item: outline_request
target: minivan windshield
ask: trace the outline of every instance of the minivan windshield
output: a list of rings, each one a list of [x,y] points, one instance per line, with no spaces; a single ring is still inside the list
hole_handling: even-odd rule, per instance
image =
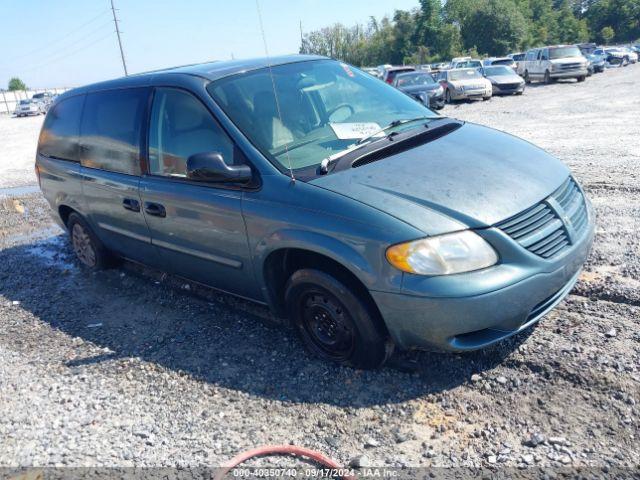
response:
[[[550,59],[558,59],[562,58],[571,57],[582,56],[582,54],[578,47],[574,46],[570,46],[566,47],[549,48],[549,53]]]
[[[442,118],[403,93],[373,77],[346,64],[330,60],[315,60],[279,65],[230,76],[213,82],[207,87],[210,94],[235,124],[265,156],[283,170],[307,168],[321,163],[324,159],[346,150],[359,140],[374,134],[393,122],[421,117]],[[397,126],[396,130],[417,128],[421,123],[412,122]]]

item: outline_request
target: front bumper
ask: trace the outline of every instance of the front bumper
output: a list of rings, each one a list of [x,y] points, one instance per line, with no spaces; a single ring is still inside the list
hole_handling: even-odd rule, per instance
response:
[[[584,76],[587,76],[589,70],[585,67],[584,69],[575,69],[564,71],[556,71],[550,72],[550,77],[556,79],[572,78],[576,78]]]
[[[440,109],[444,107],[445,103],[443,94],[437,95],[439,96],[434,95],[429,97],[428,105],[427,106],[431,108],[433,108]]]
[[[451,90],[451,97],[453,100],[476,99],[480,99],[490,97],[492,96],[492,92],[484,89],[479,89],[477,90],[466,90],[462,91],[456,90]]]
[[[506,86],[498,84],[492,84],[493,95],[505,95],[519,93],[523,92],[525,88],[525,83],[523,82],[522,84],[515,86]]]
[[[411,276],[405,283],[405,293],[371,292],[395,344],[402,349],[420,349],[446,351],[465,351],[483,348],[516,334],[534,324],[565,297],[574,285],[591,248],[594,235],[595,224],[592,210],[589,205],[589,225],[581,239],[554,261],[545,260],[530,253],[518,246],[499,230],[494,228],[479,232],[499,250],[502,258],[500,265],[483,270],[463,274],[439,277],[427,277]]]

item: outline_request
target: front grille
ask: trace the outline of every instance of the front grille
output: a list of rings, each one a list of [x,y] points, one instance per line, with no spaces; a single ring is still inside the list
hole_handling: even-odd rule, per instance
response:
[[[565,64],[561,64],[560,67],[563,70],[569,70],[580,69],[582,65],[579,63],[569,63]]]
[[[566,249],[580,237],[586,228],[588,221],[588,215],[584,197],[573,179],[569,178],[553,193],[546,199],[530,208],[500,223],[495,225],[529,251],[543,258],[551,258]]]

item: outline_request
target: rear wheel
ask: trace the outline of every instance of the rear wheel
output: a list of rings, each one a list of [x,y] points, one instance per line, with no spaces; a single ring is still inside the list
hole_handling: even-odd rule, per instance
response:
[[[309,350],[320,358],[356,368],[367,369],[376,368],[382,365],[388,357],[388,351],[386,339],[375,324],[375,315],[367,301],[354,294],[346,285],[329,274],[313,269],[303,269],[294,273],[286,284],[285,299],[290,319]]]
[[[71,213],[68,218],[67,225],[70,235],[73,249],[79,261],[87,268],[94,271],[100,270],[109,267],[113,261],[113,257],[100,241],[83,218],[76,213]]]

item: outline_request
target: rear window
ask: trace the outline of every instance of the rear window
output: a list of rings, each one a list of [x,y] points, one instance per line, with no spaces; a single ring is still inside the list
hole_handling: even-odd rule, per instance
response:
[[[141,127],[148,98],[148,88],[134,88],[91,93],[87,95],[81,125],[81,136],[80,159],[83,166],[115,172],[133,175],[140,175],[140,161]]]
[[[84,96],[80,95],[61,100],[49,112],[45,120],[40,134],[39,143],[39,154],[49,157],[72,161],[78,161],[78,141],[80,120]]]

